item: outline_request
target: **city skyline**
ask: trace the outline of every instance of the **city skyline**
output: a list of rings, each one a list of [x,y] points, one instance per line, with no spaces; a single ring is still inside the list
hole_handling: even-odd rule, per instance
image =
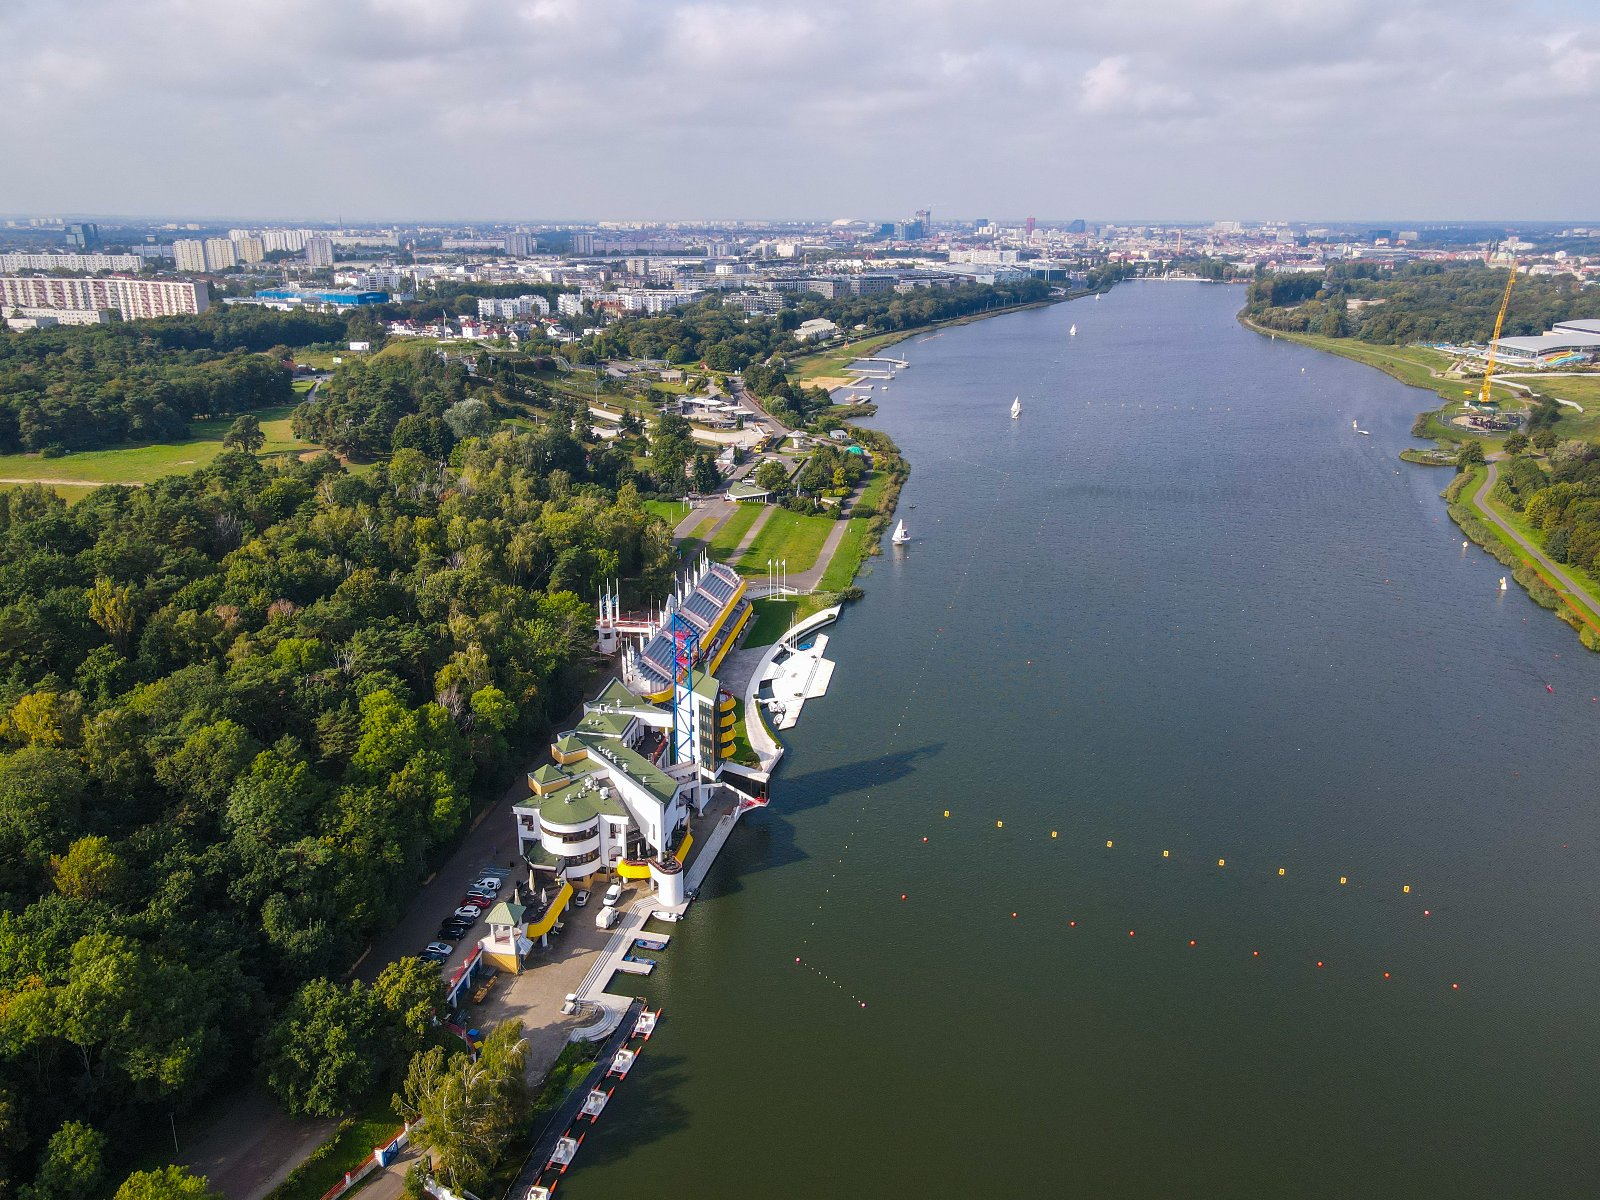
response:
[[[982,13],[946,2],[780,5],[547,0],[507,6],[470,2],[444,9],[407,0],[363,0],[336,6],[251,0],[224,8],[182,0],[126,5],[84,0],[64,22],[57,6],[26,0],[0,13],[0,68],[13,83],[22,118],[0,130],[0,156],[30,166],[0,181],[0,212],[230,217],[243,220],[705,220],[879,218],[931,206],[936,219],[1007,212],[1068,220],[1584,221],[1600,170],[1576,150],[1600,113],[1600,17],[1572,0],[1515,5],[1504,0],[1292,3],[1227,0],[1195,10],[1168,0],[1116,7],[1017,1]]]

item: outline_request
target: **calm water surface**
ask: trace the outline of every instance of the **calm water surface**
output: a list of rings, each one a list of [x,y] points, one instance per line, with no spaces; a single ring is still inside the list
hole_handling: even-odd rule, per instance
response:
[[[1371,370],[1237,327],[1238,289],[1147,282],[1104,297],[959,327],[897,347],[914,365],[892,382],[877,419],[914,463],[900,509],[916,540],[875,560],[862,602],[832,631],[833,692],[808,707],[774,787],[775,804],[742,824],[645,991],[667,1018],[561,1189],[569,1200],[648,1194],[702,1197],[928,1196],[1591,1196],[1600,1192],[1595,767],[1600,661],[1518,591],[1496,591],[1503,568],[1460,540],[1437,495],[1450,476],[1396,461],[1424,395]]]

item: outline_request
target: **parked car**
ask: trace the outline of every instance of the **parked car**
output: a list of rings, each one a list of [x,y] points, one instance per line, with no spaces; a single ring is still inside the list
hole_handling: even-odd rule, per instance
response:
[[[587,905],[590,895],[589,891],[585,890],[580,890],[575,892],[573,899],[575,907],[581,908]]]
[[[436,941],[428,944],[419,956],[422,960],[442,963],[450,957],[453,952],[453,947],[445,942]]]
[[[495,875],[485,875],[474,881],[474,890],[480,889],[492,895],[497,895],[504,885],[503,877]]]
[[[607,889],[604,894],[602,904],[608,907],[616,905],[622,897],[623,887],[620,882],[613,882]]]
[[[474,889],[468,892],[462,903],[475,904],[485,908],[492,907],[495,899],[495,895]]]
[[[470,923],[475,923],[481,914],[482,910],[479,906],[468,904],[455,909],[454,916]]]
[[[470,927],[467,923],[459,921],[451,921],[442,925],[436,933],[436,940],[456,942],[465,936]]]
[[[620,919],[620,912],[614,907],[604,906],[596,913],[595,924],[599,929],[608,930],[618,923]]]

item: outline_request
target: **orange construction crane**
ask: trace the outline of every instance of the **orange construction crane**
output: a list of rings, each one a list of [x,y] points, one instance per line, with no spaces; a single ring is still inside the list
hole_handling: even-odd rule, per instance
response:
[[[1512,291],[1516,278],[1516,263],[1513,259],[1495,324],[1493,335],[1489,343],[1480,397],[1480,403],[1487,404],[1491,398],[1491,380],[1495,365],[1495,345],[1500,338]]]

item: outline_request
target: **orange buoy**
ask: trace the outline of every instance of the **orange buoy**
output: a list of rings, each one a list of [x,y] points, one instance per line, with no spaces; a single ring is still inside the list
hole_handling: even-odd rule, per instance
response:
[[[1452,990],[1459,990],[1460,985],[1456,982],[1452,982],[1451,986]]]
[[[1011,914],[1012,919],[1016,919],[1018,915],[1014,910]]]
[[[1431,910],[1424,910],[1423,914],[1425,918],[1431,917]]]
[[[1322,960],[1318,960],[1315,965],[1319,968],[1323,968],[1324,964]]]
[[[927,836],[922,837],[922,843],[927,843],[929,840]]]
[[[1387,980],[1391,978],[1390,972],[1384,970],[1383,975],[1383,979]]]
[[[1197,943],[1195,939],[1190,939],[1188,943],[1190,947],[1195,947]]]
[[[1259,950],[1252,950],[1252,956],[1258,958],[1261,956]]]
[[[1135,936],[1135,931],[1130,929],[1128,936],[1131,938]]]
[[[900,899],[903,901],[907,900],[907,894],[901,893]]]
[[[1077,924],[1075,920],[1069,920],[1069,927],[1073,927],[1075,928]]]

